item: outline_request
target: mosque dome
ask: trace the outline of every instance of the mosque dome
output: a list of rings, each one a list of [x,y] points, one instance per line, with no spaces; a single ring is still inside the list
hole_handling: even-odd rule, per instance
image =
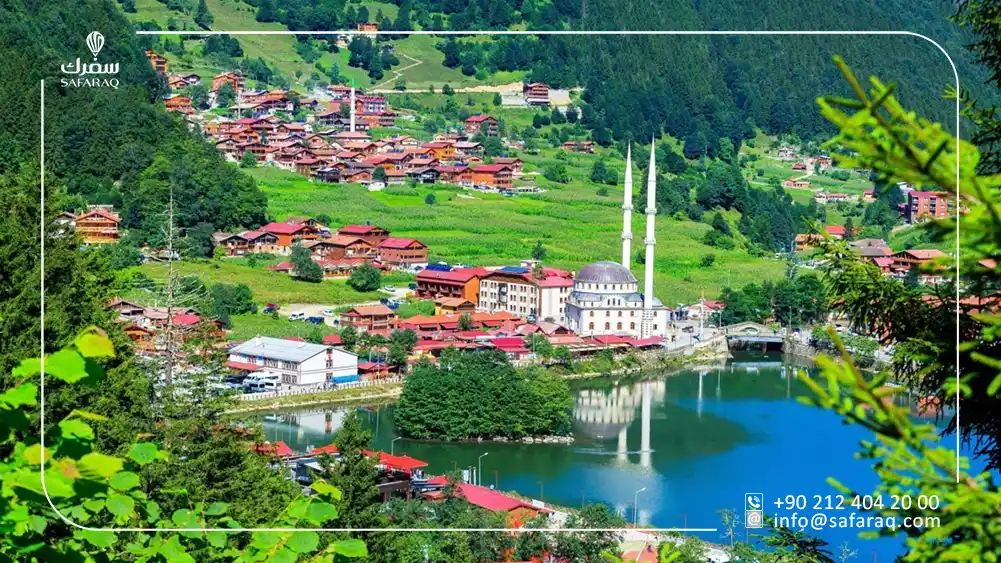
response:
[[[585,266],[579,271],[575,277],[575,282],[580,283],[621,284],[634,284],[638,281],[629,269],[618,263],[610,261],[600,261]]]

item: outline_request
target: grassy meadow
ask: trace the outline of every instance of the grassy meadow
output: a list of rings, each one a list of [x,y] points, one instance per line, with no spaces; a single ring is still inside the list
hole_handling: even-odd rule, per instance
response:
[[[576,156],[568,168],[575,181],[567,185],[554,184],[538,176],[538,183],[547,193],[509,198],[493,194],[481,194],[450,186],[395,187],[381,192],[369,192],[363,186],[313,183],[296,174],[266,167],[248,170],[268,196],[271,213],[278,219],[293,215],[329,214],[335,225],[368,221],[390,229],[395,235],[413,237],[429,245],[432,259],[472,265],[507,265],[528,258],[537,240],[547,249],[546,264],[575,271],[592,261],[621,259],[622,186],[608,186],[609,196],[596,196],[597,187],[583,182],[595,157]],[[693,301],[703,293],[712,298],[726,285],[739,286],[781,276],[785,266],[781,261],[751,257],[743,251],[722,251],[699,242],[709,225],[660,216],[657,221],[657,247],[655,267],[655,292],[667,305]],[[644,216],[633,213],[634,253],[642,247]],[[717,260],[712,267],[701,267],[702,256],[713,253]],[[633,262],[633,271],[641,280],[644,267]],[[426,194],[434,193],[438,203],[425,205]]]

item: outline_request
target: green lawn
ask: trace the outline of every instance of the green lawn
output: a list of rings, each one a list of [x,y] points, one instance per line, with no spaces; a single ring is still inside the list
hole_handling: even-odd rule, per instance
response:
[[[301,321],[287,321],[287,314],[291,311],[280,311],[279,318],[275,320],[270,314],[254,313],[231,316],[232,327],[227,333],[227,339],[235,341],[244,341],[259,335],[278,338],[289,337],[298,337],[310,340],[314,339],[319,335],[338,334],[337,329],[324,325],[315,325]]]
[[[209,262],[192,262],[184,261],[174,264],[179,270],[179,275],[195,275],[207,283],[245,283],[250,287],[257,302],[261,304],[272,302],[281,304],[292,303],[313,303],[328,304],[333,307],[345,304],[377,300],[385,295],[378,292],[361,293],[356,291],[347,285],[345,280],[328,280],[318,283],[313,283],[296,280],[283,273],[268,271],[261,265],[254,269],[241,262],[223,259]],[[156,281],[166,279],[167,264],[162,263],[147,263],[139,268]]]
[[[269,198],[270,211],[278,220],[291,215],[329,214],[335,225],[370,221],[390,229],[394,234],[418,238],[430,247],[432,259],[476,265],[516,264],[529,256],[538,239],[547,250],[546,264],[573,270],[597,260],[619,260],[621,256],[621,186],[609,186],[609,197],[596,196],[597,187],[582,180],[595,156],[576,156],[570,169],[575,181],[565,187],[539,178],[538,183],[550,192],[514,198],[474,193],[443,185],[372,192],[356,185],[314,184],[293,173],[270,168],[249,169]],[[712,298],[727,284],[739,287],[751,282],[780,278],[785,266],[779,261],[754,258],[741,251],[724,251],[703,245],[699,239],[710,226],[658,216],[655,286],[657,295],[668,305],[696,300],[703,291]],[[634,253],[642,247],[644,218],[640,213],[633,213]],[[705,254],[716,254],[716,264],[708,269],[699,266]],[[423,203],[428,192],[435,192],[438,203],[432,206]],[[634,263],[633,272],[642,278],[643,267]]]

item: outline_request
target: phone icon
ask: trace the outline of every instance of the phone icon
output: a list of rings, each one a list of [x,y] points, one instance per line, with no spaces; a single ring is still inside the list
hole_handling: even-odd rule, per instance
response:
[[[762,510],[763,506],[763,495],[760,493],[745,493],[745,510]]]

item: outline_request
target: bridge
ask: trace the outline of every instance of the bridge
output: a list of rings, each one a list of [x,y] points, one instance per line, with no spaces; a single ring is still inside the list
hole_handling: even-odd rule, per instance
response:
[[[728,342],[767,343],[777,343],[781,344],[784,340],[784,334],[758,323],[748,321],[723,327],[723,335]]]

